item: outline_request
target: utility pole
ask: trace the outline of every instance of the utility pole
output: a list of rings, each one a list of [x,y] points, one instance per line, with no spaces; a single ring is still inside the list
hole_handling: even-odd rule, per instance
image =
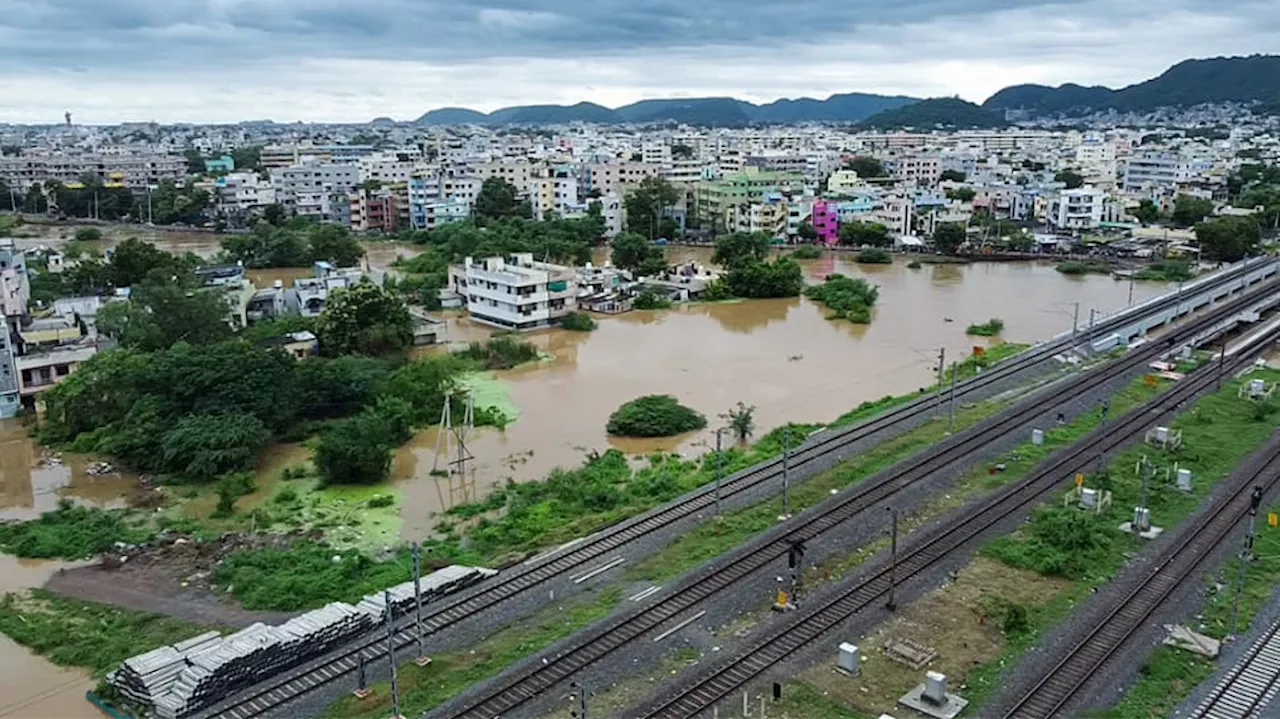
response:
[[[1239,604],[1244,584],[1248,562],[1252,560],[1256,520],[1258,509],[1262,500],[1263,491],[1261,486],[1255,486],[1251,496],[1251,504],[1249,512],[1249,521],[1245,545],[1240,555],[1240,572],[1238,576],[1237,590],[1234,602],[1230,636],[1235,637],[1237,628]]]
[[[1071,341],[1072,349],[1074,349],[1078,330],[1079,308],[1079,302],[1075,302],[1074,304],[1072,332],[1071,337]]]
[[[782,486],[782,515],[785,519],[790,517],[789,506],[789,477],[790,451],[790,427],[788,424],[784,429],[783,441],[784,447],[783,463]]]
[[[570,716],[574,719],[587,719],[587,689],[584,684],[577,682],[572,682],[570,686],[576,691],[578,702],[578,710],[570,709]]]
[[[953,362],[952,365],[951,379],[950,398],[949,402],[950,406],[949,422],[948,427],[948,436],[954,431],[955,416],[956,411],[955,404],[957,378],[958,372],[958,363]]]
[[[897,510],[892,507],[886,507],[891,516],[891,551],[890,584],[888,594],[888,598],[885,605],[888,610],[892,611],[896,611],[896,598],[895,594],[896,588],[897,548],[898,518]]]
[[[402,719],[399,711],[397,665],[396,667],[393,622],[394,606],[392,602],[389,590],[384,590],[384,600],[386,611],[386,636],[388,657],[390,669],[390,687],[393,709],[392,719]]]
[[[412,547],[414,591],[415,595],[415,621],[417,638],[417,662],[422,666],[426,657],[424,649],[424,639],[422,625],[422,599],[420,578],[421,574],[420,547],[418,542],[413,542]]]
[[[1147,510],[1149,478],[1151,473],[1151,466],[1146,456],[1144,454],[1141,464],[1141,476],[1142,480],[1141,491],[1141,497],[1139,507],[1144,510]],[[1139,524],[1135,516],[1131,526],[1132,532],[1135,536],[1140,534]]]
[[[1127,306],[1132,306],[1133,302],[1134,287],[1135,281],[1134,275],[1137,273],[1131,273],[1129,276],[1128,297]]]
[[[721,492],[722,470],[722,449],[721,451],[723,427],[716,430],[716,469],[715,492],[715,512],[718,517],[721,512]]]
[[[1227,351],[1227,339],[1224,337],[1221,343],[1216,383],[1216,388],[1220,390],[1222,386],[1223,375],[1225,370],[1225,359]]]
[[[940,349],[938,361],[938,383],[936,407],[937,412],[941,411],[943,392],[944,394],[945,374],[945,347]]]
[[[1090,307],[1089,323],[1088,330],[1087,351],[1088,355],[1093,353],[1094,331],[1096,309]]]

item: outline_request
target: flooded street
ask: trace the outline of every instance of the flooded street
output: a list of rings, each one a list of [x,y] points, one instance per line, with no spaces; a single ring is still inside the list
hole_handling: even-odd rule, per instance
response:
[[[22,520],[36,518],[43,512],[55,509],[60,499],[66,498],[97,506],[123,507],[127,496],[137,485],[136,476],[128,473],[116,472],[95,476],[87,471],[91,461],[87,456],[70,453],[57,453],[58,461],[42,463],[43,451],[30,437],[26,427],[19,419],[0,420],[0,520]]]

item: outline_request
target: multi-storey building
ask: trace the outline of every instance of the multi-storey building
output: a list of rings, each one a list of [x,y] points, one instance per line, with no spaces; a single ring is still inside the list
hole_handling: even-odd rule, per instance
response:
[[[10,325],[6,322],[0,322],[0,419],[6,419],[14,417],[21,410],[21,399],[19,377],[15,364],[16,352]]]
[[[726,232],[733,233],[767,233],[775,237],[782,237],[788,234],[789,206],[779,197],[773,197],[764,202],[746,203],[729,207],[726,212],[723,225]],[[798,216],[804,213],[797,209],[797,226],[802,219]]]
[[[358,232],[394,232],[397,228],[399,213],[394,192],[389,188],[370,189],[361,188],[350,193],[350,228]]]
[[[610,163],[608,164],[594,164],[584,167],[582,175],[583,190],[587,193],[614,194],[623,195],[626,186],[641,182],[644,178],[659,176],[662,168],[658,165],[639,163]]]
[[[716,232],[725,231],[729,210],[736,206],[755,204],[761,202],[765,195],[774,192],[801,192],[804,186],[804,177],[797,173],[782,173],[761,171],[751,167],[742,172],[726,176],[718,180],[700,182],[696,190],[698,219],[709,229]]]
[[[1191,164],[1177,155],[1172,153],[1155,151],[1139,153],[1130,158],[1126,164],[1124,184],[1125,189],[1130,191],[1149,189],[1171,189],[1192,179],[1194,174]]]
[[[14,318],[26,316],[30,299],[30,284],[27,272],[27,264],[25,253],[16,247],[16,243],[11,239],[0,239],[0,319],[9,320],[8,324],[14,325]]]
[[[267,206],[276,202],[276,192],[270,181],[262,179],[256,172],[233,172],[217,178],[213,182],[213,188],[219,207],[227,211],[248,211]]]
[[[1045,219],[1049,225],[1060,230],[1083,230],[1097,228],[1103,219],[1106,194],[1103,190],[1088,185],[1077,189],[1061,191],[1049,201]]]
[[[573,268],[535,261],[531,253],[521,253],[506,258],[494,257],[475,262],[469,257],[462,266],[450,267],[450,288],[466,298],[469,314],[476,321],[508,329],[523,330],[555,325],[577,308],[577,276]]]
[[[903,180],[928,185],[935,184],[940,178],[942,170],[941,157],[928,155],[906,155],[884,163],[894,177]]]
[[[0,180],[23,193],[33,185],[53,181],[65,184],[80,181],[87,176],[107,185],[123,186],[140,191],[165,181],[179,181],[186,177],[187,161],[181,156],[150,152],[76,154],[60,152],[41,153],[26,153],[16,156],[0,157]]]
[[[579,205],[578,191],[579,187],[577,177],[545,177],[530,180],[525,189],[533,211],[534,218],[540,220],[546,218],[552,213],[565,214],[569,207]]]
[[[302,215],[319,216],[323,219],[328,219],[329,212],[317,212],[318,208],[328,205],[330,196],[337,194],[345,195],[355,189],[360,183],[358,167],[354,165],[329,163],[309,162],[301,164],[272,170],[270,174],[278,203]]]
[[[470,174],[483,180],[493,178],[503,179],[517,188],[524,188],[536,174],[536,167],[526,160],[496,162],[470,164]]]

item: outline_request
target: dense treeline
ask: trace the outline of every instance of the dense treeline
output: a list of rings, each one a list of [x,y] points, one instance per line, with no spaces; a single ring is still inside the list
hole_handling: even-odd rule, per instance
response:
[[[251,233],[226,237],[221,244],[229,261],[238,261],[251,268],[272,267],[294,267],[305,266],[317,261],[327,261],[342,267],[358,265],[364,251],[357,240],[345,227],[335,224],[322,224],[296,218],[277,226],[264,220],[258,222]]]

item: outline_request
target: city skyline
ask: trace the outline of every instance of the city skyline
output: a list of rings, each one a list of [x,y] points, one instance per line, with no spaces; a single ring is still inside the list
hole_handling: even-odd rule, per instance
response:
[[[366,122],[381,115],[411,121],[432,108],[459,106],[488,111],[508,105],[593,102],[612,107],[647,98],[729,96],[757,102],[855,91],[921,97],[956,95],[978,103],[1005,86],[1027,82],[1097,84],[1119,87],[1145,80],[1186,58],[1280,52],[1280,18],[1263,2],[1210,3],[1204,0],[1175,0],[1153,15],[1147,3],[1085,0],[1024,5],[1010,0],[924,0],[895,4],[818,2],[752,3],[717,0],[688,5],[667,0],[598,1],[496,0],[457,4],[403,0],[370,0],[356,4],[324,0],[183,0],[162,4],[133,0],[36,0],[0,0],[0,60],[8,70],[0,79],[0,122],[54,124],[70,109],[79,123],[108,124],[128,121],[211,122],[270,119],[280,122]]]

